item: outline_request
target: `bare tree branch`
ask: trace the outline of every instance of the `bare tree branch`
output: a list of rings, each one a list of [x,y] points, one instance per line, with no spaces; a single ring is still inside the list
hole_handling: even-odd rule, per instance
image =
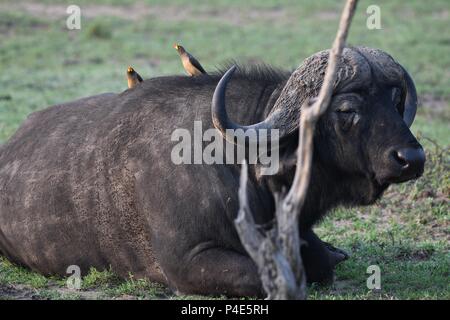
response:
[[[248,171],[247,165],[244,161],[242,168],[239,193],[240,207],[239,213],[235,223],[238,233],[245,248],[258,267],[263,286],[270,299],[306,299],[306,278],[301,256],[301,243],[299,231],[299,219],[306,196],[310,179],[315,125],[322,114],[326,111],[331,100],[339,63],[349,30],[350,24],[356,8],[357,0],[347,0],[340,22],[336,37],[329,55],[328,64],[322,87],[317,98],[312,101],[306,101],[302,107],[299,129],[299,146],[297,152],[297,167],[293,183],[287,194],[276,195],[276,223],[272,230],[264,233],[256,227],[248,201],[247,193]]]
[[[313,147],[312,142],[314,133],[315,125],[320,116],[326,111],[330,103],[335,83],[338,66],[349,30],[350,24],[356,8],[357,0],[348,0],[342,14],[338,31],[329,56],[327,68],[322,86],[318,96],[314,101],[305,101],[302,107],[301,111],[299,130],[299,143],[297,163],[297,169],[293,183],[285,202],[289,206],[294,206],[293,209],[297,217],[300,213],[300,209],[303,204],[309,182]]]
[[[258,267],[263,286],[268,295],[268,299],[282,299],[287,296],[292,296],[292,292],[296,290],[296,281],[288,262],[280,250],[280,246],[276,235],[272,232],[265,233],[256,226],[248,203],[247,193],[248,171],[247,163],[244,161],[242,167],[239,192],[240,208],[238,215],[235,221],[235,225],[244,247]]]

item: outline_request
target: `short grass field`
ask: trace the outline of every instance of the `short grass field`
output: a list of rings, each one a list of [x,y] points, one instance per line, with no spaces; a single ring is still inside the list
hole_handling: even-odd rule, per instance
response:
[[[149,0],[145,1],[125,0],[32,0],[1,0],[0,5],[0,142],[5,142],[15,131],[28,114],[51,105],[103,92],[119,92],[126,89],[125,70],[131,64],[144,78],[184,73],[172,44],[178,41],[198,58],[207,70],[212,70],[227,60],[260,61],[288,69],[296,68],[303,59],[320,50],[329,48],[334,37],[343,2],[334,0],[307,1],[293,0],[280,1],[272,0]],[[323,239],[347,250],[352,257],[337,268],[335,284],[327,287],[314,286],[308,289],[309,299],[450,299],[449,210],[450,182],[450,107],[450,5],[448,0],[422,1],[372,1],[360,1],[348,41],[352,45],[362,45],[384,49],[406,67],[416,82],[421,104],[412,130],[426,149],[427,156],[426,173],[417,181],[391,187],[380,202],[374,206],[349,209],[341,208],[330,214],[316,230]],[[206,297],[176,296],[164,287],[131,276],[127,279],[118,279],[111,270],[93,270],[82,280],[82,289],[77,291],[66,289],[66,279],[45,277],[14,265],[0,256],[0,299],[181,299]],[[66,30],[66,9],[69,4],[78,4],[81,8],[81,30]],[[367,7],[374,4],[380,6],[382,30],[370,30],[366,27]],[[371,290],[366,287],[367,269],[371,265],[379,265],[381,272],[381,290]]]

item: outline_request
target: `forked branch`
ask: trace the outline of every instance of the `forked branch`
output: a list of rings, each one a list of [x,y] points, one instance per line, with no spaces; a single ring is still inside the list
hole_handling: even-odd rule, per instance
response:
[[[313,139],[315,126],[319,118],[327,109],[330,103],[333,92],[338,67],[345,44],[352,18],[356,8],[357,0],[347,0],[340,21],[336,37],[329,55],[328,63],[322,87],[317,98],[312,101],[307,100],[302,107],[299,128],[299,146],[297,152],[297,167],[293,183],[287,194],[275,195],[276,201],[276,222],[271,230],[264,232],[259,228],[255,224],[247,196],[248,170],[247,165],[244,161],[242,168],[239,193],[240,207],[239,213],[235,223],[240,238],[245,248],[258,267],[262,283],[269,299],[306,299],[306,278],[301,257],[301,243],[299,231],[299,219],[308,188],[311,172],[313,148]]]

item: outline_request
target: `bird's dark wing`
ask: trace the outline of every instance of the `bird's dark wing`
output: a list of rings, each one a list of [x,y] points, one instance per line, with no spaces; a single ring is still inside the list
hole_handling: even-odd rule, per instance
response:
[[[206,72],[199,62],[198,61],[198,60],[191,55],[189,53],[189,62],[197,69],[204,74],[206,74]]]
[[[139,82],[142,82],[143,80],[141,76],[137,73],[136,74],[137,78]]]

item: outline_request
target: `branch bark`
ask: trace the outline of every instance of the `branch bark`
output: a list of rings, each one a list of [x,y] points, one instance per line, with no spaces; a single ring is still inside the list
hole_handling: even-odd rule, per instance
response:
[[[337,71],[352,19],[356,8],[357,0],[347,0],[340,21],[336,37],[329,55],[328,64],[322,87],[317,98],[304,103],[301,109],[299,129],[299,146],[297,152],[297,167],[293,183],[287,194],[275,195],[276,201],[276,222],[271,230],[264,232],[255,225],[247,196],[248,169],[245,161],[242,167],[239,193],[240,209],[235,224],[241,240],[245,248],[258,267],[263,285],[269,299],[306,299],[306,278],[301,256],[301,243],[299,231],[299,219],[306,196],[310,179],[313,149],[313,139],[315,126],[319,118],[327,109],[332,97]]]

